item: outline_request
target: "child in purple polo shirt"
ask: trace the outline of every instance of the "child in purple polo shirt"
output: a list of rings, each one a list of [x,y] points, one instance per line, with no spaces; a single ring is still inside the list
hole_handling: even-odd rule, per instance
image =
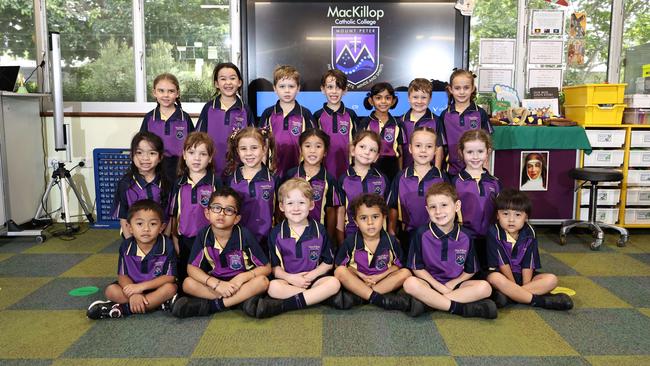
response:
[[[91,304],[86,312],[89,319],[116,318],[153,311],[159,308],[164,304],[163,309],[169,309],[169,303],[176,293],[177,287],[175,283],[176,269],[176,256],[171,239],[163,235],[163,211],[159,204],[149,199],[144,199],[133,204],[128,211],[127,225],[132,236],[122,242],[119,250],[118,269],[118,280],[107,287],[105,291],[106,301],[97,301]]]
[[[557,277],[550,273],[538,273],[537,269],[541,268],[538,246],[535,231],[527,221],[529,215],[531,211],[531,203],[526,193],[513,189],[506,189],[496,198],[496,206],[498,223],[490,227],[487,237],[489,273],[487,279],[494,288],[493,297],[498,306],[505,306],[509,299],[522,304],[529,304],[535,307],[557,310],[568,310],[573,308],[573,302],[569,296],[563,293],[555,294],[549,294],[556,286],[558,282]]]
[[[377,167],[387,176],[389,180],[392,180],[401,167],[402,146],[404,143],[404,135],[401,124],[397,119],[390,114],[389,110],[395,108],[398,101],[395,91],[391,84],[385,82],[381,82],[373,85],[364,102],[364,107],[369,110],[375,108],[368,117],[363,118],[359,124],[359,130],[370,130],[379,134],[381,139],[379,158],[377,162]]]
[[[349,166],[349,150],[350,144],[358,123],[358,118],[356,114],[353,110],[346,108],[342,101],[342,97],[346,93],[348,80],[344,73],[337,69],[332,69],[325,72],[321,79],[321,91],[326,96],[327,102],[323,104],[323,108],[314,113],[314,119],[318,128],[324,131],[330,137],[330,147],[325,158],[325,168],[334,175],[333,176],[338,177],[346,171]]]
[[[209,207],[204,209],[204,214],[210,224],[200,230],[194,243],[188,266],[188,276],[183,283],[183,291],[190,296],[179,298],[173,305],[172,314],[177,317],[203,316],[227,310],[242,303],[242,309],[248,316],[255,316],[259,295],[267,290],[269,283],[267,276],[272,272],[267,258],[252,234],[237,223],[241,220],[241,197],[230,187],[223,187],[211,194]]]
[[[332,297],[339,292],[340,282],[330,274],[334,260],[330,241],[323,225],[308,216],[310,211],[314,206],[313,190],[309,183],[301,178],[291,178],[280,186],[278,193],[279,207],[286,219],[273,228],[269,236],[270,254],[274,278],[270,283],[268,291],[269,298],[260,298],[257,307],[257,318],[267,318],[288,311],[304,308],[321,302]]]
[[[296,177],[305,178],[310,184],[313,191],[313,196],[314,206],[311,210],[309,216],[321,224],[326,225],[327,231],[331,238],[336,238],[337,211],[340,202],[336,179],[330,173],[324,165],[323,159],[330,153],[330,138],[325,132],[319,129],[309,129],[302,133],[299,140],[301,149],[302,161],[298,166],[293,168],[288,171],[285,179]]]
[[[486,112],[475,104],[476,90],[474,83],[474,75],[469,71],[461,69],[454,69],[451,75],[447,90],[449,97],[449,107],[440,115],[441,125],[441,131],[442,143],[445,148],[445,152],[447,155],[446,168],[450,176],[457,175],[464,166],[463,160],[458,150],[458,143],[462,135],[465,131],[482,129],[491,134],[493,129],[489,122],[489,117]],[[489,163],[484,166],[489,168]]]
[[[399,234],[400,243],[404,252],[408,252],[408,247],[410,240],[410,233],[419,227],[428,223],[425,194],[430,186],[435,183],[449,181],[446,175],[433,165],[437,148],[436,143],[437,136],[434,130],[428,127],[417,127],[412,134],[408,148],[413,159],[412,163],[397,175],[392,183],[388,199],[390,209],[388,231],[392,235]]]
[[[458,146],[465,166],[460,170],[458,175],[452,178],[452,182],[462,203],[461,210],[461,219],[463,227],[474,241],[476,253],[482,268],[486,268],[486,251],[485,236],[489,227],[494,221],[494,200],[501,190],[501,184],[498,178],[491,175],[485,167],[491,153],[492,146],[490,135],[483,130],[472,130],[464,132],[459,141]]]
[[[164,146],[164,152],[162,162],[162,169],[167,181],[174,182],[177,177],[176,172],[179,158],[182,154],[184,141],[194,128],[190,116],[181,109],[180,90],[178,79],[174,75],[167,73],[159,74],[154,80],[153,85],[153,96],[156,98],[157,104],[156,108],[145,115],[140,130],[151,132],[159,136],[163,140]]]
[[[273,223],[275,202],[275,194],[279,180],[272,172],[273,162],[269,163],[270,168],[263,163],[268,157],[272,158],[275,154],[268,149],[273,146],[273,139],[268,130],[248,127],[239,131],[230,138],[227,160],[228,164],[228,175],[226,179],[229,186],[239,193],[243,200],[241,212],[242,218],[241,225],[252,231],[263,250],[266,252],[268,248],[266,243],[268,235]]]
[[[215,152],[212,140],[206,132],[194,132],[186,139],[183,149],[183,158],[179,164],[179,178],[173,188],[170,208],[172,220],[171,231],[175,247],[179,257],[179,281],[184,280],[187,275],[187,265],[191,249],[196,236],[200,229],[209,223],[203,212],[209,203],[210,196],[214,190],[222,184],[220,179],[214,174],[212,158]]]
[[[441,145],[441,140],[438,132],[440,128],[437,116],[429,109],[429,104],[431,100],[433,86],[429,80],[422,78],[416,78],[411,81],[408,87],[408,100],[410,108],[400,119],[405,135],[405,144],[410,143],[411,136],[416,128],[421,127],[427,127],[431,129],[435,132],[437,137],[436,141],[434,166],[442,170],[442,162],[444,155],[444,151]],[[413,162],[412,154],[409,149],[403,151],[403,167],[410,166]]]
[[[381,195],[385,198],[388,194],[389,187],[387,178],[376,168],[373,165],[378,159],[381,142],[379,136],[376,132],[368,130],[363,130],[355,135],[352,143],[351,154],[353,163],[343,175],[338,180],[340,196],[341,206],[338,211],[337,220],[337,242],[342,243],[344,238],[352,235],[357,231],[357,226],[353,218],[352,201],[359,196],[366,193],[373,193]]]
[[[494,302],[488,298],[492,289],[486,281],[471,279],[479,269],[478,262],[475,257],[471,238],[462,231],[459,225],[455,222],[456,214],[462,206],[453,187],[448,183],[435,183],[427,190],[426,203],[430,222],[426,225],[422,226],[414,233],[410,246],[407,265],[415,274],[404,282],[404,290],[412,296],[410,316],[419,316],[429,308],[446,311],[465,317],[479,317],[493,319],[497,317],[497,308]]]
[[[296,102],[296,97],[300,89],[300,73],[291,65],[280,65],[274,71],[274,90],[279,99],[275,105],[267,108],[263,113],[260,119],[259,127],[269,128],[275,138],[275,149],[278,153],[276,171],[279,176],[284,176],[287,170],[299,164],[300,150],[298,141],[301,133],[306,129],[314,126],[313,118],[310,111]]]
[[[207,132],[213,140],[217,154],[213,157],[216,175],[221,178],[225,169],[226,159],[223,152],[227,151],[229,137],[233,131],[254,125],[254,116],[248,106],[244,104],[238,94],[242,84],[241,73],[237,66],[229,62],[216,64],[213,74],[213,82],[217,91],[213,99],[204,105],[196,126],[196,131]]]
[[[161,205],[165,214],[163,220],[166,226],[170,189],[170,183],[162,173],[162,167],[160,163],[163,155],[163,141],[156,135],[149,132],[138,132],[132,139],[130,151],[131,159],[131,165],[129,170],[118,183],[113,210],[114,216],[120,219],[121,232],[124,238],[128,238],[132,236],[128,230],[129,226],[127,220],[128,208],[136,202],[143,199],[151,199]]]
[[[344,288],[341,298],[341,308],[348,309],[353,306],[361,304],[365,301],[388,310],[399,310],[406,311],[410,309],[410,298],[402,293],[391,293],[401,287],[405,280],[411,276],[411,272],[402,265],[402,252],[395,238],[387,233],[383,227],[388,212],[388,208],[383,197],[376,194],[363,194],[353,201],[352,207],[359,230],[347,238],[339,249],[335,260],[336,264],[335,277],[340,281]]]

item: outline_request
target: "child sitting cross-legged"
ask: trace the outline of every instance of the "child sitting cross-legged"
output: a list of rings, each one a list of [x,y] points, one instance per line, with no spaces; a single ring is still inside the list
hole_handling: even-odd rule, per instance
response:
[[[173,305],[172,314],[177,317],[203,316],[227,310],[242,303],[242,309],[248,316],[255,316],[259,295],[267,290],[269,282],[267,278],[271,271],[268,261],[252,233],[237,223],[241,220],[241,199],[237,192],[227,186],[212,192],[209,205],[203,212],[211,224],[199,231],[193,246],[187,266],[188,277],[183,281],[183,291],[190,296],[179,298]]]

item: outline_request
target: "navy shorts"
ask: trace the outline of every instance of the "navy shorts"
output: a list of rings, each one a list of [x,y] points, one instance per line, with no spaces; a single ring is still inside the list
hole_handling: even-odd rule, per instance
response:
[[[455,286],[452,291],[455,290],[459,289],[461,286],[465,281],[462,281]],[[438,291],[427,281],[422,279],[429,287],[435,291]]]
[[[523,286],[523,280],[522,273],[514,272],[512,272],[516,283],[520,286]],[[489,269],[486,274],[486,279],[488,274],[495,272],[499,272],[499,270],[495,269]],[[533,276],[533,278],[539,274],[541,273],[534,270],[532,278]]]

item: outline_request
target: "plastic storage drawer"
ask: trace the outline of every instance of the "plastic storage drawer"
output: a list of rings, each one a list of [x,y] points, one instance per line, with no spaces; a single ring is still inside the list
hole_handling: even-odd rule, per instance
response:
[[[618,167],[623,164],[624,156],[624,150],[593,150],[590,155],[585,154],[583,164],[586,167]]]
[[[646,209],[645,208],[641,209],[626,209],[625,214],[625,224],[650,224],[650,208]]]
[[[629,167],[650,167],[650,150],[631,150],[629,157]]]
[[[627,188],[626,206],[650,206],[650,189],[638,188]]]
[[[631,147],[650,147],[650,130],[645,130],[643,131],[632,131],[631,136],[630,148]]]
[[[641,186],[650,186],[650,170],[628,170],[627,183],[628,185]]]
[[[578,124],[587,126],[594,125],[617,125],[622,123],[623,113],[626,106],[625,104],[610,105],[605,106],[597,105],[574,105],[566,104],[564,106],[566,117],[577,122]]]
[[[591,146],[596,148],[603,147],[610,147],[615,148],[623,146],[625,142],[625,138],[626,130],[609,130],[587,129],[586,133]]]
[[[615,224],[618,220],[619,208],[602,208],[598,207],[596,211],[596,221],[599,221],[610,224]],[[587,220],[589,219],[588,215],[589,209],[588,207],[582,207],[580,210],[580,220]]]
[[[646,109],[626,108],[624,112],[623,122],[626,124],[635,124],[646,125],[650,124],[650,109]]]
[[[565,95],[565,105],[585,105],[608,104],[620,104],[624,102],[626,84],[583,84],[585,85],[567,86],[563,87],[562,90]]]
[[[619,203],[620,197],[620,189],[598,189],[597,194],[597,205],[615,205]],[[581,191],[581,205],[588,205],[589,203],[590,190],[585,186]]]

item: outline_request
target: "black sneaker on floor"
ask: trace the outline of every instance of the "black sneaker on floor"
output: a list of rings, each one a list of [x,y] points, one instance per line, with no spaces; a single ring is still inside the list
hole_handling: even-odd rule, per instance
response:
[[[171,312],[174,304],[178,298],[178,294],[175,295],[170,299],[162,303],[160,307],[160,310],[166,312]]]
[[[497,318],[497,307],[493,300],[487,299],[481,300],[465,304],[465,309],[462,315],[464,317],[477,317],[489,319],[493,319]]]
[[[200,298],[190,297],[185,296],[178,299],[175,302],[172,308],[172,314],[176,317],[183,318],[197,316],[205,316],[210,314],[209,309],[209,300]]]
[[[417,317],[423,314],[429,310],[430,308],[425,304],[414,297],[411,296],[410,304],[410,308],[408,312],[408,315],[412,317]]]
[[[284,312],[283,305],[284,300],[279,299],[275,299],[267,296],[267,297],[260,298],[257,304],[256,314],[256,318],[267,318],[278,315]]]
[[[343,293],[343,289],[340,289],[337,293],[331,296],[331,297],[324,301],[325,304],[339,310],[345,310],[344,304]]]
[[[88,307],[87,312],[87,317],[94,320],[108,318],[118,318],[122,317],[122,310],[120,304],[111,301],[105,300],[107,301],[95,301]]]
[[[342,292],[343,305],[342,309],[346,310],[351,308],[355,306],[361,305],[365,303],[364,299],[353,293],[344,289]]]
[[[572,300],[567,294],[561,293],[556,294],[552,294],[542,295],[544,302],[542,307],[546,309],[557,310],[567,310],[572,309],[574,305]]]
[[[409,312],[411,307],[410,303],[411,297],[404,293],[387,293],[383,295],[384,298],[382,304],[382,308],[389,310],[398,310],[406,312]]]
[[[255,295],[241,303],[240,306],[241,310],[247,315],[251,317],[256,317],[256,313],[260,298],[262,297],[259,295]]]
[[[498,308],[502,308],[506,306],[509,302],[509,298],[506,295],[499,291],[495,289],[493,289],[490,299],[493,300],[497,307]]]

